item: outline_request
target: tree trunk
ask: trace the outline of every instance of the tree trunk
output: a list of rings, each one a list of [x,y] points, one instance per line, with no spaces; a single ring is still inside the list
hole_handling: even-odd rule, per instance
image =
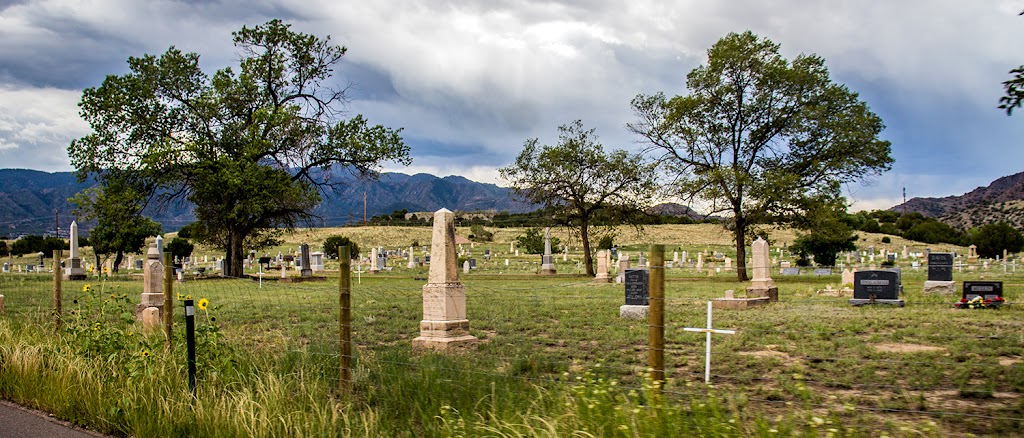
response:
[[[243,260],[244,262],[243,245],[244,238],[239,230],[229,230],[227,264],[230,268],[228,276],[238,278],[244,276]]]
[[[749,281],[746,270],[745,235],[747,225],[745,219],[740,214],[736,214],[735,219],[736,223],[735,227],[736,247],[736,265],[738,281]]]
[[[595,272],[593,266],[593,259],[592,259],[588,228],[589,224],[587,218],[581,218],[581,235],[583,248],[585,269],[588,276],[595,276]]]
[[[120,249],[116,253],[115,259],[112,266],[112,271],[113,273],[117,273],[120,265],[123,259],[123,253]]]

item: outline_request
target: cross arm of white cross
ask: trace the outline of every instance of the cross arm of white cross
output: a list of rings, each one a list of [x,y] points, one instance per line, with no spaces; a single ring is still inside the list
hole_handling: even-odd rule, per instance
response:
[[[734,330],[727,330],[704,328],[684,328],[684,331],[693,332],[707,333],[724,334],[734,334],[737,332]]]

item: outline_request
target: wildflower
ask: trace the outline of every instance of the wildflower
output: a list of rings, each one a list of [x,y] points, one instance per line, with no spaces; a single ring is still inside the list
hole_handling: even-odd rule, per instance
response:
[[[216,322],[216,318],[214,317],[210,317],[210,322]]]
[[[82,289],[83,293],[89,293],[91,290],[91,285],[87,284],[85,284]]]
[[[183,298],[181,294],[182,293],[178,293],[177,295],[177,299],[180,300],[184,299]]]
[[[186,295],[185,299],[188,300],[192,300],[192,299],[191,295]]]
[[[200,310],[206,310],[209,304],[209,301],[205,298],[203,298],[199,300],[197,305]]]
[[[148,350],[144,350],[141,352],[141,356],[145,358],[150,356],[150,352]]]

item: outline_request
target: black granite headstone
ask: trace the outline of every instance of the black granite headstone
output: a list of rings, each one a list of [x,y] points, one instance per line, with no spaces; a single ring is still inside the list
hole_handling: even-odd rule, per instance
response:
[[[476,269],[477,265],[476,259],[472,258],[468,260],[469,262],[470,269]]]
[[[981,296],[983,300],[992,300],[1003,295],[1003,283],[998,281],[964,281],[963,286],[963,298],[970,300],[978,296]]]
[[[928,274],[927,281],[952,281],[953,257],[953,253],[929,253],[928,258]]]
[[[899,296],[900,276],[898,272],[887,270],[867,270],[854,272],[854,299],[873,300],[898,300]]]
[[[625,294],[625,305],[649,305],[649,271],[642,269],[627,269],[624,274]]]

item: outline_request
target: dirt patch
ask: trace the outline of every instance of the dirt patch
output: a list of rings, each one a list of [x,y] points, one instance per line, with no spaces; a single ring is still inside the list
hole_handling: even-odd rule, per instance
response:
[[[882,352],[903,353],[915,353],[928,352],[945,351],[945,348],[933,346],[917,344],[897,343],[886,343],[874,345],[875,349]]]
[[[772,350],[761,350],[759,351],[744,351],[738,352],[739,355],[763,358],[779,358],[785,365],[789,366],[794,364],[798,361],[785,352]]]
[[[1012,357],[1000,356],[998,359],[998,363],[1002,366],[1010,366],[1024,362],[1021,358],[1016,356]]]

